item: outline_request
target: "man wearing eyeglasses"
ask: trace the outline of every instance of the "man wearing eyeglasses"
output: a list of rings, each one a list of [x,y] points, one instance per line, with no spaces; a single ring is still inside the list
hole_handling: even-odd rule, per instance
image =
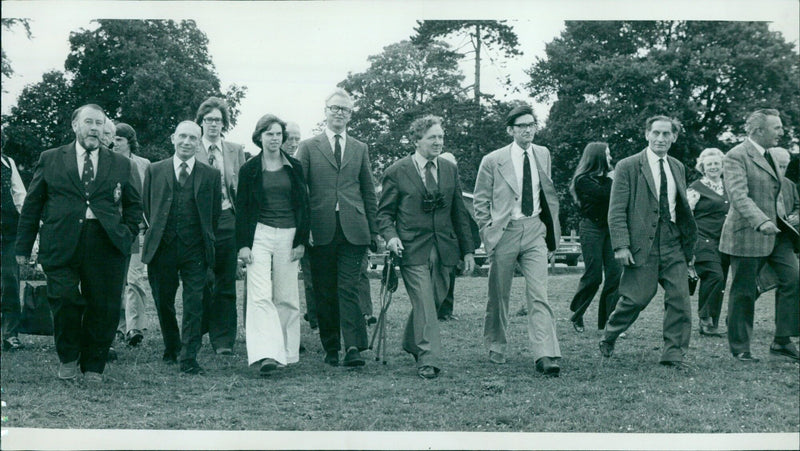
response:
[[[338,88],[325,101],[326,128],[323,133],[300,143],[296,157],[302,163],[306,182],[309,188],[311,213],[311,242],[310,257],[321,342],[326,353],[324,362],[333,366],[339,365],[340,335],[344,338],[345,355],[343,365],[348,366],[363,366],[365,362],[360,353],[368,347],[366,325],[359,302],[358,285],[362,261],[368,246],[376,247],[377,239],[376,215],[377,205],[367,146],[347,133],[346,127],[352,115],[353,102],[348,93]]]
[[[507,133],[514,139],[512,143],[485,156],[480,163],[474,193],[474,213],[490,263],[488,301],[483,335],[489,350],[489,361],[495,364],[505,364],[507,351],[506,332],[510,291],[516,263],[518,263],[525,278],[528,332],[537,371],[549,377],[558,377],[560,370],[557,361],[561,355],[555,328],[554,316],[547,297],[547,268],[549,256],[555,251],[560,239],[560,226],[558,218],[558,199],[550,176],[551,166],[550,154],[547,148],[532,144],[536,128],[536,119],[531,107],[524,105],[513,109],[506,118]]]
[[[202,128],[203,136],[196,156],[197,160],[207,164],[218,170],[221,176],[222,211],[215,234],[215,264],[212,268],[213,276],[209,275],[203,296],[204,311],[203,324],[203,333],[208,332],[212,347],[218,355],[232,355],[237,328],[236,278],[237,260],[237,251],[235,243],[235,201],[239,170],[246,160],[242,145],[223,140],[223,133],[230,125],[230,112],[225,100],[215,97],[210,97],[203,102],[198,109],[195,120]]]

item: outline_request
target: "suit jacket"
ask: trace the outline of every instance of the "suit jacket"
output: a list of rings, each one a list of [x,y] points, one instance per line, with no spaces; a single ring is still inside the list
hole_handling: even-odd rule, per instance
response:
[[[640,266],[645,263],[652,247],[659,220],[659,200],[645,150],[623,159],[616,165],[610,200],[608,218],[609,228],[613,249],[629,248],[635,261],[634,266]],[[681,162],[670,156],[666,158],[676,185],[676,224],[680,233],[680,242],[687,263],[692,259],[697,235],[696,225],[686,195],[685,167]]]
[[[772,253],[775,243],[775,235],[766,235],[757,231],[758,227],[769,220],[777,225],[777,197],[781,187],[781,180],[767,160],[748,139],[727,152],[723,162],[723,177],[725,188],[728,193],[731,207],[722,229],[719,251],[732,255],[744,257],[763,257]]]
[[[236,250],[246,247],[252,248],[256,228],[261,209],[265,201],[263,181],[262,157],[249,159],[241,169],[236,208],[240,213],[236,218]],[[310,224],[310,214],[307,189],[303,174],[302,166],[298,160],[281,151],[286,161],[284,169],[288,171],[292,186],[291,200],[294,209],[296,230],[292,247],[300,245],[308,246],[308,240]]]
[[[90,207],[115,247],[124,255],[130,255],[133,239],[137,236],[142,214],[140,191],[132,176],[131,160],[106,149],[98,149],[98,162],[94,179],[87,196],[77,166],[76,147],[74,143],[45,151],[40,156],[20,215],[16,251],[17,255],[29,256],[37,234],[40,233],[39,262],[45,266],[60,266],[66,264],[72,257],[78,245],[87,207]]]
[[[338,200],[341,228],[348,242],[355,245],[370,245],[371,235],[378,235],[376,223],[377,204],[367,145],[348,134],[340,168],[338,168],[329,142],[324,132],[312,138],[301,142],[295,155],[302,165],[305,179],[309,189],[311,217],[311,232],[314,245],[327,245],[333,240],[336,227],[335,209]]]
[[[458,264],[459,258],[474,252],[468,213],[464,204],[456,165],[446,160],[438,159],[438,188],[443,197],[443,205],[432,212],[423,212],[423,197],[427,192],[411,156],[406,156],[390,166],[384,174],[382,191],[377,216],[377,221],[380,232],[387,242],[394,237],[399,237],[404,247],[400,265],[427,265],[432,246],[436,246],[441,263],[446,266],[454,266]]]
[[[235,206],[238,187],[238,181],[240,168],[246,161],[242,145],[222,140],[220,150],[223,156],[224,166],[224,176],[230,201],[236,213]],[[204,143],[201,139],[201,145],[195,157],[198,161],[208,164],[208,150],[204,148]]]
[[[491,255],[511,219],[515,200],[522,195],[516,177],[511,157],[511,144],[487,154],[482,160],[477,175],[474,193],[474,216],[479,227],[487,255]],[[557,194],[550,176],[551,162],[549,150],[545,147],[532,144],[534,157],[540,181],[540,201],[541,211],[539,216],[546,228],[545,240],[549,251],[556,251],[560,240],[559,206]]]
[[[142,262],[147,264],[151,262],[160,244],[168,219],[172,204],[175,181],[173,156],[152,164],[146,169],[143,191],[143,200],[144,214],[149,227],[145,234],[142,252]],[[193,187],[195,200],[198,209],[203,236],[207,266],[214,266],[215,240],[215,232],[221,212],[221,179],[220,172],[204,163],[196,161],[193,170]]]

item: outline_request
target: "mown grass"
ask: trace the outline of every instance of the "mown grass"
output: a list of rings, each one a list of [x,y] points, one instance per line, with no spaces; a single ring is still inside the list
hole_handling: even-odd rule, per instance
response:
[[[697,369],[680,372],[657,364],[660,352],[663,305],[660,293],[617,346],[614,358],[603,362],[596,347],[601,334],[590,326],[596,323],[594,304],[586,315],[587,332],[579,335],[570,327],[568,306],[580,273],[559,268],[548,280],[551,305],[555,311],[562,352],[562,377],[548,380],[536,374],[527,341],[524,317],[510,316],[508,365],[490,365],[481,339],[487,288],[485,277],[462,277],[457,280],[455,312],[459,319],[442,324],[444,352],[441,377],[428,382],[417,377],[412,358],[400,350],[400,338],[410,306],[402,282],[394,297],[389,314],[387,366],[373,361],[374,353],[367,351],[368,363],[363,369],[334,368],[324,365],[318,335],[303,323],[303,343],[307,349],[299,363],[265,378],[246,365],[244,330],[240,330],[234,357],[217,357],[206,342],[198,359],[208,372],[203,376],[184,376],[161,360],[162,344],[152,304],[148,305],[149,331],[138,349],[115,343],[121,359],[108,366],[104,385],[97,390],[56,380],[57,357],[50,337],[22,336],[27,349],[2,354],[2,391],[4,427],[119,429],[432,431],[716,433],[720,432],[800,432],[800,378],[797,364],[767,355],[773,327],[773,293],[758,301],[752,352],[763,359],[759,364],[742,364],[731,359],[725,338],[701,338],[694,327],[689,357]],[[523,278],[514,278],[511,313],[522,307]],[[378,310],[379,279],[372,279],[373,299]]]

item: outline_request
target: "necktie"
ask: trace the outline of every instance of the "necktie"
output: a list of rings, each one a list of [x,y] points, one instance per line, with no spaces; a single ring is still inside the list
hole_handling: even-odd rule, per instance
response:
[[[341,135],[337,134],[334,137],[335,139],[334,156],[337,163],[337,166],[341,166],[341,145],[340,143]]]
[[[785,205],[783,201],[783,195],[782,190],[779,190],[778,194],[776,197],[776,213],[779,218],[784,219],[786,216],[786,212]],[[768,162],[779,179],[779,185],[782,185],[780,178],[780,174],[778,170],[774,160],[771,155],[770,151],[766,148],[764,155],[765,158]]]
[[[88,194],[89,187],[93,180],[94,176],[94,171],[93,164],[91,158],[91,152],[86,150],[85,154],[83,170],[82,177],[81,179]]]
[[[180,169],[179,174],[178,181],[181,186],[184,186],[185,183],[188,178],[189,174],[188,173],[188,166],[186,162],[182,162],[180,165]]]
[[[428,161],[425,167],[425,184],[428,192],[433,193],[438,191],[438,186],[434,178],[433,173],[434,164],[432,161]]]
[[[216,168],[215,164],[216,158],[216,152],[218,148],[215,144],[212,144],[209,148],[209,152],[208,159],[209,165]]]
[[[528,152],[524,150],[523,154],[524,158],[523,165],[523,181],[522,192],[521,211],[524,216],[531,216],[533,213],[533,203],[531,167]]]
[[[664,167],[664,159],[659,157],[660,184],[659,193],[659,216],[662,221],[667,222],[671,221],[670,211],[668,197],[667,178]]]

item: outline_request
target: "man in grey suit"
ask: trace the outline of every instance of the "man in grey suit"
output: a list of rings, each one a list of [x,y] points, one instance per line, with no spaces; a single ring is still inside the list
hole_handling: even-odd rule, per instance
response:
[[[526,282],[526,303],[528,312],[528,332],[537,371],[549,377],[557,377],[561,371],[557,361],[561,355],[555,328],[554,316],[547,299],[547,268],[549,253],[555,251],[560,239],[560,226],[558,218],[558,199],[550,176],[551,162],[548,148],[532,144],[536,128],[535,116],[530,106],[520,106],[513,109],[507,117],[507,133],[515,139],[511,144],[494,151],[484,157],[479,168],[474,191],[474,214],[490,262],[489,277],[489,299],[487,304],[484,331],[485,340],[489,348],[489,361],[498,364],[506,363],[508,308],[511,287],[516,262],[520,266]]]
[[[346,126],[351,117],[353,102],[348,93],[338,88],[325,101],[326,127],[324,132],[300,143],[296,157],[301,162],[309,189],[311,214],[311,242],[310,257],[321,342],[326,353],[325,362],[333,366],[339,365],[340,335],[344,338],[345,351],[344,366],[362,366],[366,363],[359,353],[368,348],[366,326],[359,303],[358,285],[362,261],[368,246],[375,248],[377,240],[376,214],[377,204],[367,145],[346,133]]]
[[[694,245],[696,240],[696,225],[686,197],[685,167],[680,161],[666,154],[678,135],[681,126],[676,120],[665,116],[654,116],[646,120],[645,132],[648,148],[620,161],[616,166],[609,207],[608,221],[615,258],[623,267],[619,288],[620,298],[614,311],[608,319],[603,340],[599,344],[602,357],[611,357],[617,339],[635,320],[656,294],[658,283],[664,288],[665,316],[663,326],[664,346],[660,360],[661,365],[677,368],[687,368],[684,357],[688,349],[691,327],[691,307],[687,276],[693,260]]]
[[[198,161],[208,164],[220,172],[221,180],[222,211],[215,235],[215,264],[210,268],[214,273],[209,275],[203,296],[204,310],[203,333],[208,332],[212,347],[218,355],[232,355],[237,329],[236,280],[237,260],[237,251],[235,241],[235,202],[239,170],[246,160],[242,145],[223,140],[222,133],[230,124],[228,104],[222,98],[210,97],[198,107],[195,122],[202,127],[203,135],[196,157]]]
[[[414,357],[417,364],[418,375],[424,379],[437,378],[440,368],[441,340],[436,311],[449,291],[450,277],[459,261],[463,259],[465,273],[471,273],[474,267],[472,240],[467,211],[462,199],[457,167],[447,160],[437,158],[443,148],[444,134],[439,116],[426,116],[414,121],[410,128],[410,135],[416,142],[416,152],[392,164],[385,172],[377,219],[379,227],[390,251],[401,257],[400,266],[402,276],[412,307],[404,332],[403,349]]]
[[[770,347],[771,354],[798,360],[798,349],[789,339],[799,334],[798,318],[796,305],[800,296],[798,285],[798,261],[793,252],[793,244],[797,231],[789,225],[784,201],[781,177],[772,155],[766,149],[777,145],[784,132],[779,112],[773,109],[762,109],[751,113],[744,126],[749,138],[728,152],[724,160],[723,170],[725,187],[731,201],[731,208],[723,226],[720,242],[720,251],[731,255],[731,286],[728,304],[728,339],[731,352],[737,360],[744,362],[757,362],[750,349],[750,340],[754,319],[754,304],[757,297],[757,275],[764,265],[769,265],[777,275],[776,304],[775,308],[776,322],[774,339]]]

